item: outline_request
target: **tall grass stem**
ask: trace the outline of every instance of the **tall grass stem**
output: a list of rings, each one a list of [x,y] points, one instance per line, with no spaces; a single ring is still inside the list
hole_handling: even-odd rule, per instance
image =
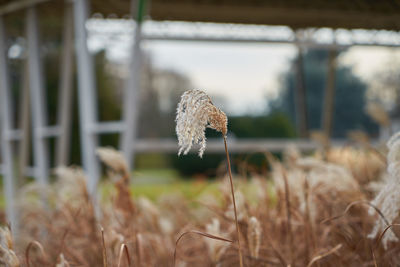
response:
[[[225,134],[223,137],[224,141],[225,151],[226,153],[227,165],[230,181],[232,197],[232,203],[233,201],[235,219],[237,234],[237,239],[239,251],[239,255],[240,267],[244,267],[243,263],[242,250],[240,240],[240,232],[239,225],[237,217],[236,201],[235,200],[234,189],[232,176],[231,169],[230,159],[228,151],[227,142],[227,138]]]

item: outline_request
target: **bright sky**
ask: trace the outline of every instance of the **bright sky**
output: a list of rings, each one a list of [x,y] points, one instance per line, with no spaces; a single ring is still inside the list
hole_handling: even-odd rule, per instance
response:
[[[279,81],[281,74],[288,70],[290,60],[296,56],[296,50],[293,45],[285,44],[257,44],[166,41],[145,41],[142,47],[151,56],[153,64],[159,69],[172,69],[189,77],[194,87],[205,91],[223,101],[218,104],[230,114],[256,114],[266,109],[266,99],[276,96],[279,88]],[[367,82],[373,79],[374,73],[387,67],[388,62],[395,57],[400,58],[400,49],[373,47],[353,47],[340,57],[338,64],[353,65],[355,74]],[[89,46],[93,51],[103,47],[107,47],[107,54],[112,60],[124,62],[129,58],[130,43],[132,42],[131,34],[119,35],[114,34],[111,38],[94,34],[89,37]]]
[[[373,75],[379,70],[383,70],[388,67],[387,65],[391,60],[396,59],[400,59],[400,49],[395,48],[379,47],[361,47],[360,46],[351,48],[348,52],[344,54],[340,60],[342,64],[354,66],[354,72],[358,75],[363,79],[367,81],[370,79],[373,79]]]
[[[230,114],[249,113],[255,113],[262,112],[266,105],[266,98],[276,94],[279,85],[278,80],[279,75],[289,67],[288,61],[295,55],[295,51],[291,45],[273,45],[222,43],[198,43],[176,42],[152,42],[145,45],[145,49],[151,53],[155,65],[159,68],[166,68],[173,69],[186,75],[190,78],[195,88],[201,89],[215,96],[223,96],[224,102],[220,103]]]
[[[195,87],[204,90],[212,95],[223,96],[224,102],[220,103],[230,114],[259,113],[265,109],[267,99],[276,96],[278,92],[281,74],[288,70],[290,60],[296,56],[297,52],[293,45],[263,44],[208,43],[166,42],[150,42],[143,47],[151,53],[154,64],[159,68],[173,69],[188,76]],[[353,66],[353,72],[369,85],[374,78],[374,74],[389,67],[387,63],[396,58],[400,59],[400,49],[380,47],[364,47],[358,46],[350,49],[339,58],[339,64]]]

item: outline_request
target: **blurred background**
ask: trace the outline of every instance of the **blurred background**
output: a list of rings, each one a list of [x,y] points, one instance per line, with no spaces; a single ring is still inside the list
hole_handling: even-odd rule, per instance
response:
[[[92,165],[96,164],[95,147],[110,146],[123,150],[133,168],[133,182],[147,184],[172,182],[182,178],[211,179],[225,172],[221,141],[212,142],[218,133],[207,131],[210,148],[201,160],[194,154],[178,157],[174,121],[176,107],[182,93],[190,89],[203,89],[229,117],[229,137],[236,172],[245,163],[248,172],[262,172],[266,170],[264,151],[273,151],[277,156],[291,143],[299,145],[300,149],[309,150],[330,139],[333,144],[352,143],[356,133],[377,142],[385,139],[398,128],[400,91],[400,40],[398,16],[400,7],[396,1],[330,1],[164,1],[160,0],[114,1],[14,1],[0,0],[2,56],[2,151],[3,173],[17,177],[44,177],[57,165],[83,165],[95,182],[101,176]]]

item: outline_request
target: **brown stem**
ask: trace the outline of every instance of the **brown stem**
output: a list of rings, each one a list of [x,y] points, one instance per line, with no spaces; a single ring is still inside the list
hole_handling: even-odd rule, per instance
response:
[[[102,244],[102,251],[103,261],[103,265],[104,267],[108,267],[108,262],[106,248],[105,244],[104,231],[103,227],[101,227]]]
[[[129,252],[127,247],[125,243],[121,244],[119,256],[118,263],[117,267],[120,267],[122,262],[122,258],[125,251],[125,255],[127,260],[128,266],[131,266],[131,264]]]
[[[237,235],[238,246],[239,254],[240,267],[244,267],[243,263],[242,250],[240,240],[240,232],[239,225],[237,217],[236,201],[235,200],[234,190],[232,177],[231,168],[230,159],[227,146],[227,139],[226,135],[223,136],[224,142],[226,155],[228,171],[229,175],[231,188],[232,200],[234,208],[235,221],[236,225]]]
[[[287,228],[289,240],[290,252],[290,260],[291,266],[294,266],[293,257],[294,252],[293,243],[294,239],[293,238],[292,226],[291,221],[291,213],[290,196],[288,180],[287,175],[284,169],[282,167],[282,172],[284,180],[285,196],[286,207],[287,221]]]
[[[25,252],[26,263],[28,267],[30,266],[30,250],[33,245],[37,246],[38,247],[40,252],[41,252],[42,257],[45,262],[47,261],[47,258],[43,247],[38,241],[34,240],[35,241],[31,241],[28,245]]]

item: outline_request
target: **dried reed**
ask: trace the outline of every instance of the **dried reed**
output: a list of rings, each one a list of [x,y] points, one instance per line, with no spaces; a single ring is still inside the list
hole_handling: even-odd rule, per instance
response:
[[[243,261],[239,223],[238,222],[236,205],[230,160],[227,143],[227,117],[225,113],[213,105],[212,101],[208,95],[202,91],[198,90],[189,90],[183,94],[177,108],[176,125],[176,132],[178,137],[179,149],[178,156],[183,151],[184,155],[188,153],[193,143],[200,144],[199,156],[202,157],[206,147],[206,142],[205,131],[206,127],[211,128],[222,133],[223,137],[227,163],[227,167],[229,175],[232,200],[234,211],[237,234],[237,239],[239,251],[239,258],[240,266],[243,267]]]
[[[14,251],[13,246],[13,240],[10,229],[9,227],[1,227],[0,230],[0,263],[10,267],[15,267],[20,266],[20,262],[17,256]]]
[[[252,216],[249,220],[248,225],[248,230],[247,237],[249,246],[250,254],[253,258],[258,258],[261,241],[261,236],[262,232],[260,223],[256,217]]]
[[[387,143],[389,151],[387,158],[388,163],[387,172],[389,175],[385,185],[373,201],[372,204],[379,208],[382,213],[388,222],[392,224],[399,216],[400,208],[400,198],[398,193],[400,190],[400,185],[399,181],[400,177],[400,134],[398,133],[393,136]],[[369,236],[371,238],[375,238],[387,225],[388,223],[379,218],[376,222],[374,227]],[[382,238],[382,242],[385,248],[388,249],[388,243],[391,241],[397,242],[399,240],[394,231],[391,228],[386,235]],[[370,208],[370,214],[373,214],[373,210]]]
[[[14,242],[8,228],[0,232],[0,265],[57,267],[74,266],[153,266],[170,267],[174,265],[173,256],[177,266],[240,266],[237,258],[239,249],[243,256],[243,264],[256,267],[267,266],[321,266],[326,267],[349,266],[400,266],[400,242],[389,238],[392,233],[396,239],[400,238],[398,211],[398,192],[400,132],[388,142],[387,167],[385,161],[365,147],[326,148],[323,158],[319,151],[305,156],[294,150],[288,151],[283,162],[267,154],[272,169],[263,175],[249,175],[250,182],[237,181],[235,195],[235,205],[232,201],[231,179],[222,179],[217,186],[223,194],[204,192],[192,202],[180,195],[162,195],[154,202],[142,197],[134,199],[124,178],[124,170],[109,162],[109,178],[113,178],[114,194],[102,196],[101,207],[102,218],[94,216],[93,205],[87,190],[83,171],[76,168],[64,168],[57,171],[59,177],[55,184],[45,188],[31,185],[23,190],[24,196],[20,197],[21,225],[19,238]],[[374,198],[374,193],[370,189],[370,182],[383,183],[383,190]],[[40,200],[40,190],[46,190],[51,205],[44,207]],[[236,239],[238,235],[236,221],[241,225],[241,250]],[[130,211],[125,207],[128,202],[135,204],[135,209]],[[375,230],[377,235],[368,237]],[[239,210],[235,217],[235,207]],[[382,156],[387,152],[381,149]],[[369,209],[374,216],[368,215]]]

